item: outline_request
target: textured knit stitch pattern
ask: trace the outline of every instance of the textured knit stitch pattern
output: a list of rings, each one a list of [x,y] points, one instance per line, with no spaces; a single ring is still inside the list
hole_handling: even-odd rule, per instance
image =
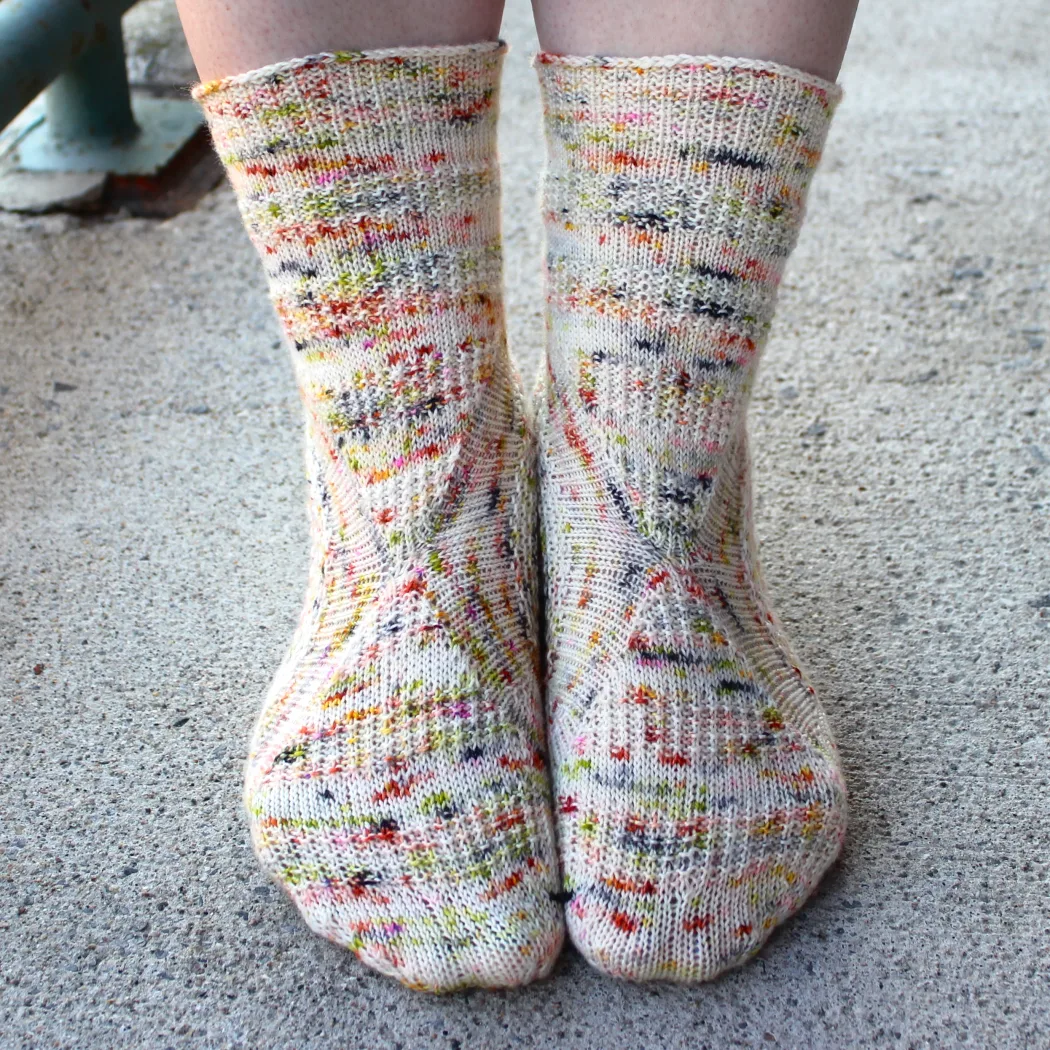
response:
[[[416,988],[519,985],[549,971],[564,933],[540,694],[537,596],[535,441],[507,352],[502,302],[498,164],[495,141],[501,44],[329,54],[278,65],[195,88],[269,281],[271,296],[290,346],[305,414],[312,549],[308,590],[299,625],[254,729],[244,795],[258,856],[318,933],[354,951],[363,962]]]
[[[569,934],[590,962],[612,975],[634,979],[706,980],[754,955],[777,924],[799,907],[840,850],[845,828],[845,791],[837,753],[824,715],[769,606],[758,567],[752,521],[745,414],[758,356],[768,336],[781,272],[796,240],[811,176],[818,162],[838,92],[835,86],[781,66],[722,58],[605,59],[538,55],[548,152],[544,189],[548,346],[540,425],[541,518],[547,598],[550,745]]]

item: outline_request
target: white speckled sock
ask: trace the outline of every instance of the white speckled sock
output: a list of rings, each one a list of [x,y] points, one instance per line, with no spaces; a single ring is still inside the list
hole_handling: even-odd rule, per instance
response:
[[[298,630],[262,708],[247,764],[245,796],[259,860],[289,893],[311,928],[411,986],[433,990],[522,984],[549,971],[563,939],[540,689],[536,598],[534,441],[507,351],[501,293],[499,182],[495,135],[502,46],[492,45],[319,55],[202,86],[197,90],[287,333],[307,420],[313,551],[311,582]]]
[[[839,92],[834,86],[777,65],[721,58],[612,59],[541,56],[537,60],[544,100],[549,159],[545,184],[549,349],[541,438],[541,517],[545,543],[552,763],[570,935],[590,962],[611,974],[633,979],[707,980],[755,953],[775,926],[799,907],[840,850],[845,827],[845,790],[828,723],[769,607],[757,563],[751,517],[745,413],[758,357],[770,328],[780,274],[797,237],[807,191]]]

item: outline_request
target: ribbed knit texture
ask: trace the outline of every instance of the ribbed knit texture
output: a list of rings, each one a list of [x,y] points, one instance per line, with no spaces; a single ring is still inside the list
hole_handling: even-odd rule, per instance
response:
[[[331,54],[278,65],[196,88],[293,353],[305,415],[313,551],[308,592],[298,629],[255,726],[244,794],[259,859],[285,887],[313,929],[411,986],[434,990],[521,984],[548,971],[561,944],[563,927],[546,766],[537,638],[534,443],[507,352],[502,304],[496,118],[502,45]]]
[[[605,59],[540,56],[538,60],[549,154],[544,193],[547,240],[548,365],[540,436],[541,508],[547,587],[550,739],[569,932],[588,960],[613,976],[704,981],[754,954],[776,924],[798,908],[840,850],[845,826],[845,790],[828,724],[769,607],[755,557],[745,416],[757,358],[770,329],[779,277],[795,243],[807,193],[838,93],[832,85],[775,65],[721,58]]]

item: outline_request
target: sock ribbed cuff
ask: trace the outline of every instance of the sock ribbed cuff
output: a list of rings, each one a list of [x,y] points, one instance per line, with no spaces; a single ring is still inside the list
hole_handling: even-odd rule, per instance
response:
[[[499,41],[437,48],[411,48],[329,53],[290,60],[193,87],[192,94],[204,110],[217,150],[238,190],[239,176],[266,174],[265,160],[307,151],[324,155],[314,164],[329,165],[337,158],[347,163],[333,166],[334,174],[394,175],[403,170],[425,172],[428,168],[488,168],[494,164],[500,75],[506,44]],[[375,171],[360,167],[369,162]]]
[[[826,93],[835,104],[841,97],[841,86],[814,75],[786,65],[763,60],[722,56],[698,56],[679,54],[659,56],[623,57],[609,56],[577,56],[540,52],[533,55],[532,64],[536,69],[575,69],[628,70],[638,75],[670,70],[714,73],[749,74],[760,77],[778,77]]]
[[[239,87],[284,82],[309,69],[328,66],[354,66],[363,67],[379,64],[390,66],[412,66],[417,63],[438,62],[449,59],[460,61],[506,54],[507,46],[503,40],[456,45],[430,47],[426,46],[327,52],[274,63],[243,73],[199,83],[190,88],[193,98],[201,102],[213,95],[230,91]]]
[[[673,55],[660,57],[618,58],[569,56],[540,53],[534,59],[542,92],[551,168],[662,180],[683,185],[716,175],[712,167],[778,180],[798,204],[820,159],[830,122],[843,93],[837,85],[787,66],[745,59]]]

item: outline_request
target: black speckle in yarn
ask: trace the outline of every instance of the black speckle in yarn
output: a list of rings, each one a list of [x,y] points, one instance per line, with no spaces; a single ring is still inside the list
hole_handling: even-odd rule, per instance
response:
[[[760,158],[725,147],[719,147],[708,151],[706,158],[710,163],[723,164],[754,170],[767,170],[769,165]]]

